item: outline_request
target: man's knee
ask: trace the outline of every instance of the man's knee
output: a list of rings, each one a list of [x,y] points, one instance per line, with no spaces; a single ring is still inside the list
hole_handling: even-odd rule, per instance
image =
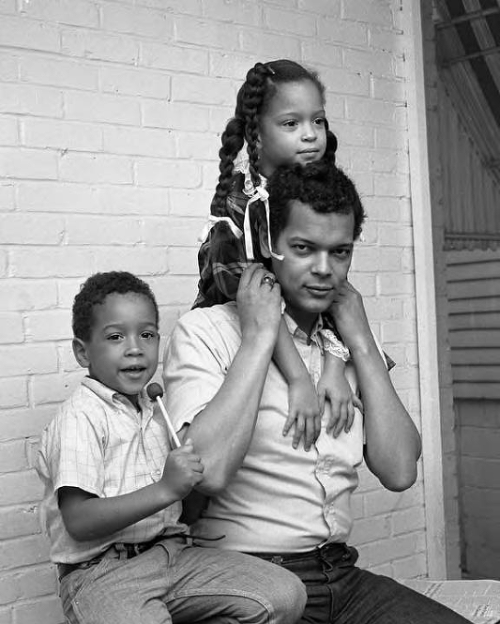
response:
[[[273,575],[269,580],[275,590],[273,601],[275,608],[276,624],[292,624],[299,621],[304,610],[307,600],[306,588],[298,576],[281,568],[277,568],[280,572],[279,577]]]

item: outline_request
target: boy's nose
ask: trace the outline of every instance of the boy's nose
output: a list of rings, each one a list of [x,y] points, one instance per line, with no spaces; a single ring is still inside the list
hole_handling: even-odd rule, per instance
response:
[[[138,353],[141,353],[142,351],[139,341],[135,338],[132,337],[127,340],[127,344],[126,353],[129,354],[134,355]]]

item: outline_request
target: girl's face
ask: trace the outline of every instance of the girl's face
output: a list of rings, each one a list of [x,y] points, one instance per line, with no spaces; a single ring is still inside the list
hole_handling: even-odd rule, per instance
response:
[[[279,85],[276,92],[259,118],[259,170],[268,178],[278,166],[285,165],[299,164],[303,165],[321,159],[326,149],[326,126],[325,113],[321,94],[314,82],[307,80],[287,83]]]

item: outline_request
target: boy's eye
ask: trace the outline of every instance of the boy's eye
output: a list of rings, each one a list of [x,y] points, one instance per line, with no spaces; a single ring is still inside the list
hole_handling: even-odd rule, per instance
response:
[[[150,340],[155,338],[157,334],[155,332],[149,331],[145,331],[141,333],[141,336],[143,339]]]
[[[117,341],[121,339],[123,335],[119,334],[114,333],[116,334],[111,334],[107,336],[107,340],[112,341]]]

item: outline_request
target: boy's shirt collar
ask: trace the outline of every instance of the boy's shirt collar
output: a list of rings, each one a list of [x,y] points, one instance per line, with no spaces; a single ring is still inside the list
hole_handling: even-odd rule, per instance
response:
[[[127,397],[103,384],[97,380],[87,376],[82,379],[82,385],[89,389],[105,402],[115,407],[117,403],[119,403],[135,411],[134,407]],[[144,388],[138,396],[139,405],[143,414],[146,415],[153,410],[153,405],[146,393]]]

